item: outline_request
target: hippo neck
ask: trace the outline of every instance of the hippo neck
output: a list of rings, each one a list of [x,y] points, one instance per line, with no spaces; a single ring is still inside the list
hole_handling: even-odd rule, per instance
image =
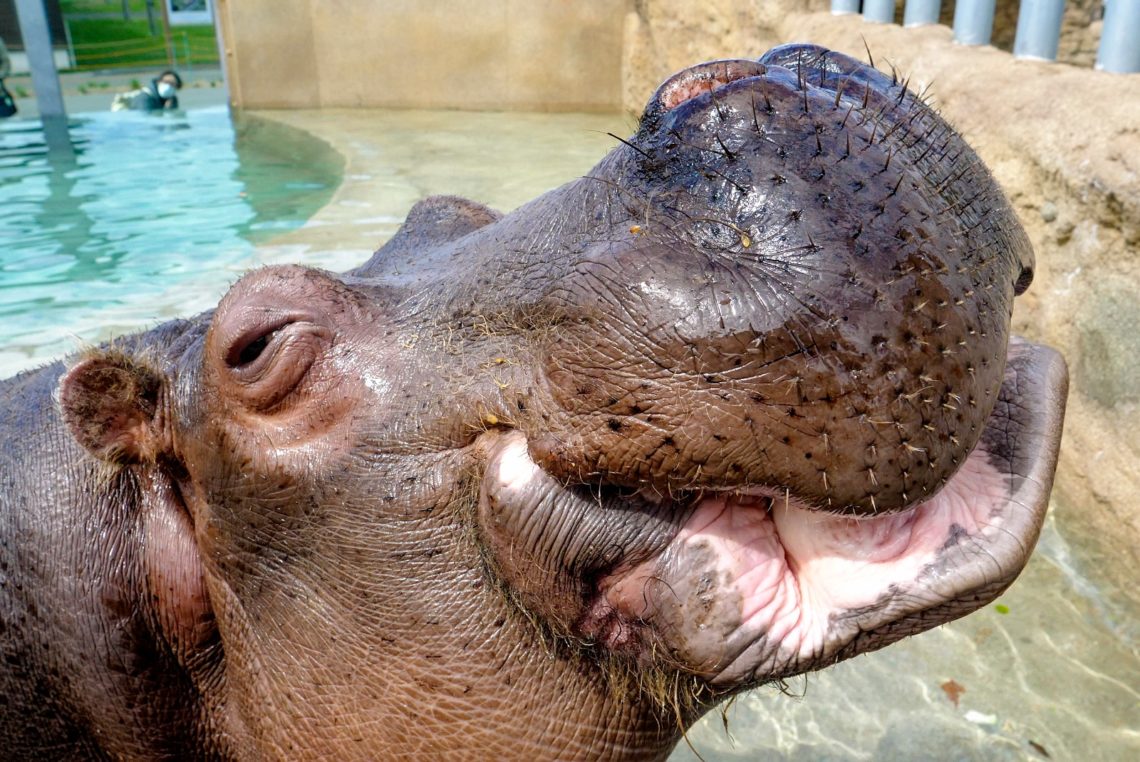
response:
[[[555,281],[571,272],[582,251],[612,238],[615,225],[628,227],[633,213],[626,209],[634,197],[630,190],[619,187],[628,170],[628,151],[612,151],[587,175],[552,190],[500,218],[480,220],[481,225],[442,231],[438,240],[424,240],[417,227],[400,233],[365,265],[346,274],[354,285],[364,284],[374,293],[387,292],[379,298],[402,303],[397,314],[405,316],[486,314],[488,310],[515,311],[526,308]]]
[[[347,620],[329,621],[322,635],[289,629],[295,614],[272,624],[258,618],[258,612],[232,597],[224,585],[212,586],[226,646],[227,698],[222,709],[230,737],[251,739],[261,750],[286,750],[300,738],[319,756],[340,754],[362,728],[343,727],[347,713],[336,708],[351,701],[359,716],[369,717],[367,737],[377,746],[360,749],[361,758],[378,758],[382,749],[411,749],[424,758],[447,758],[461,748],[510,759],[556,759],[643,760],[664,758],[680,738],[681,729],[672,711],[647,700],[632,687],[616,689],[601,661],[540,631],[534,620],[513,604],[483,568],[477,543],[467,532],[448,529],[442,516],[421,527],[426,535],[442,539],[439,551],[407,557],[376,587],[390,589],[416,582],[406,601],[385,603],[383,643],[362,651],[354,640],[334,635],[352,627]],[[317,713],[312,704],[293,703],[276,678],[292,683],[300,679],[321,686],[325,700]],[[329,615],[374,618],[376,613],[356,607]],[[342,675],[328,673],[329,653],[346,666]],[[283,734],[266,738],[265,721],[273,716]],[[295,612],[297,597],[288,610],[275,600],[265,601],[267,609]],[[321,641],[323,653],[311,644]]]

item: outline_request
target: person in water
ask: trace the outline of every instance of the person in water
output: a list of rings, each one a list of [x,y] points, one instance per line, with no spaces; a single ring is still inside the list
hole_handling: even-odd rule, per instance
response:
[[[147,85],[136,90],[116,95],[111,107],[111,111],[126,110],[133,110],[154,111],[178,109],[179,104],[176,92],[182,87],[182,81],[179,75],[173,70],[166,70]]]

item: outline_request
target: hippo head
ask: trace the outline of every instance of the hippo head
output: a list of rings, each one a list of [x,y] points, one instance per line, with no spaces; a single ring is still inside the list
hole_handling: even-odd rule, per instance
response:
[[[596,758],[659,753],[699,714],[733,692],[830,664],[964,615],[991,600],[1015,579],[1035,542],[1053,479],[1067,375],[1058,354],[1010,336],[1012,300],[1032,279],[1032,251],[1013,212],[979,159],[938,115],[896,80],[842,55],[808,46],[786,46],[761,58],[707,63],[671,77],[653,96],[636,131],[587,175],[505,216],[459,198],[431,198],[416,206],[398,235],[361,267],[341,275],[299,267],[267,267],[239,280],[214,312],[89,355],[72,368],[59,389],[64,416],[81,445],[131,476],[147,541],[146,572],[158,633],[193,683],[203,733],[233,752],[294,755],[335,749],[343,757],[456,749]]]

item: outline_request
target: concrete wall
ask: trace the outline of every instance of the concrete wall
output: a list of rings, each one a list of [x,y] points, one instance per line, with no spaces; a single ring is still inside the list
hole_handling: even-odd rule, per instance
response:
[[[10,51],[9,55],[11,64],[11,70],[12,74],[28,74],[30,70],[27,54],[21,51],[17,52]],[[72,64],[70,56],[67,50],[63,49],[53,49],[53,59],[58,70],[63,70],[69,68]]]
[[[632,0],[390,0],[215,0],[232,102],[236,107],[253,108],[371,107],[583,111],[614,111],[621,107],[622,26]]]

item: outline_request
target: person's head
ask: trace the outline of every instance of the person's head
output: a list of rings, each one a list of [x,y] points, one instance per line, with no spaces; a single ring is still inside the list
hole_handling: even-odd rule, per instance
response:
[[[174,70],[166,70],[159,75],[155,80],[155,86],[159,96],[165,99],[173,96],[178,89],[181,89],[182,85],[181,77]]]

